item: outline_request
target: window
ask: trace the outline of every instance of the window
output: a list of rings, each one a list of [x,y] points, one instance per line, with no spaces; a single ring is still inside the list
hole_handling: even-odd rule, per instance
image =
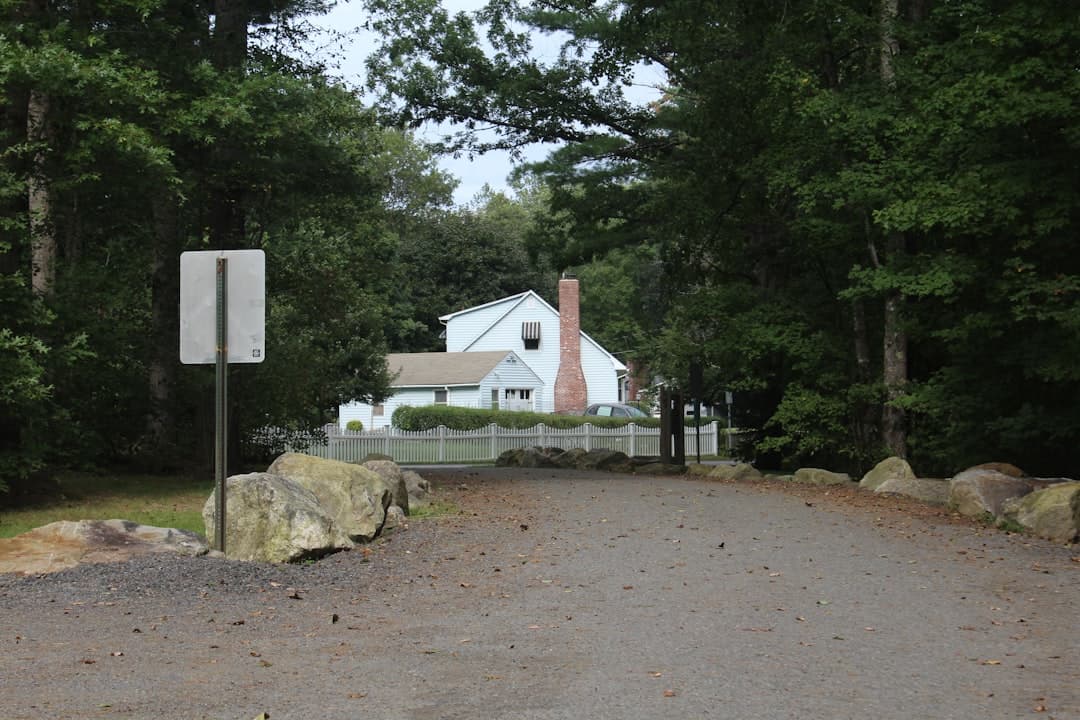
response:
[[[448,390],[434,390],[434,405],[448,405]]]
[[[491,409],[498,410],[499,408],[499,390],[496,388],[492,388],[490,394],[490,405]]]
[[[378,404],[373,407],[373,417],[384,417],[384,404]]]
[[[527,321],[522,323],[522,332],[523,346],[525,350],[538,350],[539,348],[541,334],[539,321]]]

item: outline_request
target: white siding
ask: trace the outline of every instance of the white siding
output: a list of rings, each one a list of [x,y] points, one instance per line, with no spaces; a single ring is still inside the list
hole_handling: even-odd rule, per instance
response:
[[[446,339],[448,352],[459,352],[468,349],[480,349],[482,348],[467,348],[471,342],[521,300],[521,296],[512,296],[500,302],[495,302],[488,306],[466,312],[447,321]],[[513,346],[487,347],[482,349],[516,349],[521,345],[519,337],[519,345]],[[532,300],[535,304],[535,299],[530,296],[525,301]]]
[[[533,411],[537,411],[537,403],[541,399],[544,386],[543,380],[516,354],[502,361],[481,383],[479,394],[479,407],[486,408],[491,408],[491,393],[493,389],[498,391],[499,407],[505,408],[505,395],[503,391],[507,388],[532,390]]]
[[[540,380],[543,384],[534,401],[534,410],[538,412],[552,412],[554,405],[554,384],[559,362],[559,320],[546,305],[529,296],[503,317],[501,321],[478,337],[469,345],[461,350],[479,351],[508,349],[516,353]],[[541,336],[538,350],[525,350],[521,335],[522,323],[528,321],[538,321],[541,325]],[[449,347],[454,334],[448,324],[447,337]],[[475,330],[470,324],[469,331]],[[502,311],[507,312],[504,305]],[[471,313],[462,316],[468,317]]]
[[[611,356],[601,350],[591,342],[583,339],[581,343],[581,363],[587,386],[589,404],[605,402],[619,402],[619,396],[618,377]]]
[[[534,409],[538,412],[552,412],[554,407],[554,387],[559,365],[559,318],[556,311],[540,299],[530,294],[523,299],[513,298],[513,308],[507,312],[512,302],[498,303],[474,312],[465,313],[448,321],[447,328],[447,351],[461,351],[512,350],[532,369],[544,384],[534,401]],[[611,356],[582,335],[581,342],[581,362],[587,385],[589,403],[620,401],[616,367]],[[541,338],[538,350],[525,350],[521,334],[522,322],[537,321],[541,323]]]

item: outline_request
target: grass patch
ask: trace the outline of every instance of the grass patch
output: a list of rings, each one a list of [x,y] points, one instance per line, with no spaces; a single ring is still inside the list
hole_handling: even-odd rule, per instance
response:
[[[0,538],[11,537],[52,522],[63,520],[93,520],[126,519],[143,524],[188,530],[206,535],[201,513],[202,508],[213,489],[213,481],[185,476],[170,476],[67,473],[57,479],[57,495],[13,508],[0,509]]]
[[[446,516],[459,514],[461,511],[459,506],[452,502],[445,500],[435,500],[429,502],[422,506],[410,509],[409,519],[412,520]]]

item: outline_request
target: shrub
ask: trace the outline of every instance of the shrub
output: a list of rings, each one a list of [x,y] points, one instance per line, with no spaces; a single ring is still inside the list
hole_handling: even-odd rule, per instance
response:
[[[643,427],[659,427],[659,418],[621,418],[548,414],[529,412],[467,408],[439,405],[417,407],[403,406],[395,410],[392,417],[392,424],[399,429],[409,431],[420,431],[434,429],[441,425],[453,430],[476,430],[495,424],[506,429],[527,429],[539,424],[561,429],[577,427],[588,423],[598,427],[618,427],[633,423]],[[693,427],[693,418],[686,418],[685,425]]]
[[[362,432],[364,428],[363,423],[358,420],[350,420],[346,422],[345,430],[353,432]]]

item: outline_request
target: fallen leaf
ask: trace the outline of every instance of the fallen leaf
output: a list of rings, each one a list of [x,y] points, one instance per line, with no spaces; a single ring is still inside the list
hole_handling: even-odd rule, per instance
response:
[[[121,657],[125,654],[121,651],[114,651],[109,654],[114,657]]]
[[[346,698],[353,699],[362,699],[368,696],[366,692],[364,693],[348,693]]]
[[[663,693],[664,698],[665,697],[675,697],[676,695],[675,691],[672,689],[666,689]]]
[[[663,673],[661,672],[651,672],[649,673],[652,677],[657,678],[662,677]]]
[[[986,660],[981,663],[984,665],[1000,665],[1002,661],[998,660]]]
[[[1046,706],[1042,704],[1038,704],[1032,709],[1036,712],[1046,712],[1047,710]]]

